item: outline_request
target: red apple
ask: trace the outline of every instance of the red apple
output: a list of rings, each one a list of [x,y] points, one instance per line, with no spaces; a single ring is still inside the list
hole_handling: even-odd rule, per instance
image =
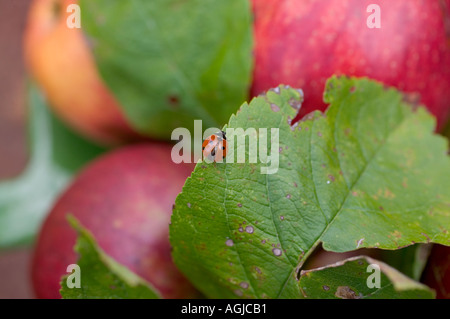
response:
[[[299,117],[317,109],[322,110],[326,107],[322,100],[325,80],[333,74],[343,74],[357,76],[367,76],[406,92],[415,92],[420,94],[421,100],[436,117],[440,128],[444,125],[449,116],[450,104],[450,0],[376,0],[252,0],[255,19],[254,27],[255,47],[255,64],[252,91],[253,96],[280,84],[285,84],[304,89],[305,99]],[[370,4],[379,4],[381,28],[369,28],[366,21],[374,11],[366,12]]]
[[[184,298],[196,296],[196,291],[177,269],[172,262],[169,240],[169,225],[173,204],[185,181],[193,169],[193,164],[174,164],[171,160],[171,146],[164,144],[143,144],[123,148],[107,155],[93,162],[78,176],[67,190],[59,199],[45,221],[39,235],[35,249],[32,265],[32,282],[38,298],[60,298],[60,277],[66,274],[67,265],[77,263],[77,256],[73,249],[76,239],[76,233],[67,222],[67,214],[72,214],[93,234],[101,248],[114,259],[145,279],[158,289],[164,298]]]
[[[427,266],[424,272],[423,279],[424,283],[433,288],[436,292],[436,297],[439,299],[450,299],[450,247],[439,245],[434,245],[430,256],[428,262]]]
[[[95,62],[81,30],[76,28],[71,29],[67,25],[67,18],[72,14],[67,12],[68,5],[78,3],[74,0],[34,0],[31,4],[24,39],[25,58],[30,72],[43,90],[56,114],[78,132],[85,136],[102,144],[117,144],[138,138],[137,134],[131,129],[124,116],[117,101],[99,76]]]

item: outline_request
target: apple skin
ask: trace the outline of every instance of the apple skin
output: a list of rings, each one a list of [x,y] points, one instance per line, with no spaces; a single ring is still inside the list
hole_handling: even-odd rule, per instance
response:
[[[325,80],[332,75],[367,76],[395,87],[404,92],[416,92],[431,113],[437,117],[439,131],[449,118],[450,104],[450,0],[432,0],[428,1],[412,0],[317,0],[252,0],[254,16],[255,59],[254,78],[250,95],[255,96],[272,87],[282,84],[302,88],[306,96],[297,120],[313,110],[325,110],[326,106],[322,100]],[[371,29],[367,27],[367,19],[372,12],[366,13],[368,4],[377,3],[381,9],[381,29]]]
[[[71,214],[77,218],[84,227],[91,231],[101,248],[110,256],[152,284],[158,289],[164,298],[189,298],[198,297],[197,292],[176,268],[172,261],[169,239],[169,228],[172,206],[186,179],[194,169],[194,164],[174,164],[171,159],[171,145],[153,143],[128,146],[108,154],[96,160],[87,166],[58,200],[43,224],[35,248],[31,268],[33,287],[38,298],[61,298],[59,291],[61,277],[66,274],[67,265],[76,263],[78,258],[73,249],[76,239],[76,234],[67,221],[67,214]]]
[[[70,0],[34,0],[31,4],[24,36],[24,55],[28,69],[46,95],[54,112],[65,122],[80,134],[100,144],[107,145],[113,145],[141,139],[139,135],[133,131],[121,111],[120,106],[99,75],[95,62],[81,29],[71,29],[67,27],[67,18],[72,14],[66,12],[68,4],[77,4],[78,1]]]
[[[432,250],[425,270],[423,276],[423,282],[432,288],[436,291],[436,297],[439,299],[450,299],[450,247],[439,245],[434,245]]]

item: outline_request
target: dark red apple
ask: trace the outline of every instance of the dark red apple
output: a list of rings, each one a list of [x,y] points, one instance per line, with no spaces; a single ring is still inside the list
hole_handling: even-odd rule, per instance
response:
[[[443,246],[439,245],[434,245],[431,254],[429,258],[428,263],[423,275],[423,282],[432,288],[436,291],[436,297],[439,299],[450,299],[450,247]]]
[[[172,261],[169,240],[169,225],[173,202],[193,169],[193,164],[174,164],[171,159],[171,145],[155,143],[129,146],[113,152],[91,163],[74,181],[64,194],[60,197],[44,223],[36,244],[32,266],[32,279],[37,298],[60,298],[60,278],[65,274],[68,265],[76,263],[77,256],[73,249],[76,239],[76,233],[69,225],[66,218],[68,214],[72,214],[93,234],[101,248],[114,259],[145,279],[155,286],[165,298],[182,298],[195,297],[197,292],[175,267]]]
[[[255,19],[254,27],[255,47],[255,65],[252,92],[253,96],[280,84],[285,84],[305,89],[305,100],[299,118],[315,109],[324,110],[325,106],[322,100],[325,80],[333,74],[343,74],[357,76],[367,76],[406,92],[415,92],[421,96],[421,100],[438,119],[439,128],[442,128],[449,116],[450,104],[450,0],[314,0],[252,0]],[[380,28],[368,28],[367,20],[376,11],[366,10],[370,4],[378,4],[380,9]]]

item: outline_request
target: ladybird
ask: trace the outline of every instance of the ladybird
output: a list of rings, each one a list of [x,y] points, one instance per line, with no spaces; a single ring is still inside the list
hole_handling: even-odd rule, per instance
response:
[[[220,163],[226,156],[227,150],[227,146],[226,135],[224,131],[219,132],[214,134],[210,136],[203,142],[202,147],[203,154],[204,158],[211,162],[215,161]]]

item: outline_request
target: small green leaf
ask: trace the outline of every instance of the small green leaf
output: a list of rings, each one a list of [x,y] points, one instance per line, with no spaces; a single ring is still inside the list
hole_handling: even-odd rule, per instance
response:
[[[97,244],[92,234],[79,223],[73,216],[69,216],[69,221],[74,229],[78,232],[78,239],[74,249],[80,256],[77,264],[80,269],[80,288],[69,288],[67,284],[68,280],[72,282],[69,274],[63,277],[61,283],[61,294],[64,299],[158,299],[159,295],[151,285],[124,266],[118,263],[104,252]]]
[[[299,285],[304,298],[337,299],[429,299],[434,298],[434,294],[430,288],[407,277],[395,269],[386,264],[368,257],[361,256],[348,259],[329,266],[305,271],[301,271],[301,276],[299,280]],[[377,287],[377,277],[379,274],[379,286]]]
[[[31,84],[28,90],[28,122],[31,151],[31,156],[25,171],[17,178],[0,182],[0,249],[9,248],[20,245],[29,244],[33,239],[42,220],[50,210],[55,199],[65,187],[72,177],[82,166],[93,158],[105,151],[105,149],[98,147],[75,134],[67,128],[49,112],[44,98],[35,85]]]
[[[217,127],[223,125],[241,102],[247,97],[252,67],[252,35],[250,2],[246,0],[193,0],[189,1],[171,0],[136,0],[132,1],[112,0],[82,0],[81,4],[84,30],[90,40],[99,70],[105,81],[120,102],[124,112],[134,128],[142,133],[155,138],[170,139],[173,128],[181,127],[193,128],[194,119],[202,119],[205,127]]]
[[[279,145],[275,150],[279,156],[279,168],[275,174],[262,174],[260,169],[267,166],[257,156],[257,163],[249,163],[247,146],[245,163],[230,163],[227,154],[226,163],[198,164],[177,199],[170,232],[174,259],[179,268],[204,293],[211,297],[247,297],[302,298],[297,282],[298,273],[306,259],[321,242],[326,250],[342,252],[363,248],[397,249],[416,243],[434,242],[450,245],[450,161],[447,155],[447,140],[433,133],[435,122],[425,109],[407,104],[402,94],[377,82],[366,79],[332,77],[327,83],[324,99],[330,105],[326,113],[315,112],[294,126],[290,125],[302,96],[299,91],[281,86],[243,105],[238,113],[230,118],[227,128],[279,128]],[[237,146],[235,142],[230,151],[236,154]]]

